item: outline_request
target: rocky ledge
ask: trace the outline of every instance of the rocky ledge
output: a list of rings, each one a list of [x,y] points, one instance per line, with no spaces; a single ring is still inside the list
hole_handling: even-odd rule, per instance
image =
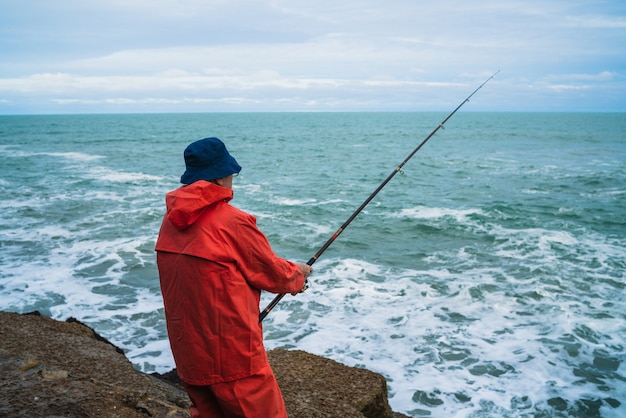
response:
[[[0,417],[92,417],[103,418],[188,417],[189,399],[179,385],[175,372],[149,375],[135,370],[122,351],[101,337],[90,328],[74,319],[62,322],[38,315],[0,312]],[[326,417],[363,418],[397,418],[406,416],[391,411],[387,401],[386,382],[382,375],[363,369],[349,367],[328,359],[300,351],[278,349],[269,351],[269,358],[282,390],[289,416],[293,418]]]

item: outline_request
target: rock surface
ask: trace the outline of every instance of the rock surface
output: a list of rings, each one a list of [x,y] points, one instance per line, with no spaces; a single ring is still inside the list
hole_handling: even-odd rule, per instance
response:
[[[188,417],[189,401],[186,393],[177,386],[175,373],[155,376],[136,371],[121,350],[99,336],[90,328],[73,319],[63,322],[34,314],[22,315],[14,313],[0,312],[0,417],[92,417],[103,418]],[[381,375],[367,370],[349,367],[328,359],[301,351],[271,350],[269,354],[271,364],[281,387],[289,415],[293,418],[340,417],[348,418],[379,417],[399,418],[404,416],[392,412],[388,404],[386,382]]]

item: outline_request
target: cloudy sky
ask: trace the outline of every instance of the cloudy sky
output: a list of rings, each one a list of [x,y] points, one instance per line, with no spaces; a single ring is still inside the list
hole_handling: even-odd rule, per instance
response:
[[[245,0],[0,0],[0,114],[257,111],[396,111],[451,110],[491,74],[500,71],[471,101],[467,111],[626,111],[626,0],[617,0]]]

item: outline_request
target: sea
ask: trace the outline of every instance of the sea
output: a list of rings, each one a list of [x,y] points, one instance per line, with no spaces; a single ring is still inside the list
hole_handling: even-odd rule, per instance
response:
[[[124,351],[137,370],[164,373],[175,367],[168,343],[154,247],[165,208],[164,194],[180,186],[184,148],[194,140],[214,136],[222,139],[244,169],[234,180],[234,205],[254,215],[277,255],[305,263],[322,247],[389,176],[393,176],[314,263],[308,291],[296,296],[286,295],[263,321],[266,347],[302,350],[382,374],[388,382],[389,400],[393,410],[415,417],[626,417],[626,113],[534,113],[472,112],[469,103],[438,129],[448,112],[116,114],[0,116],[0,310],[24,313],[35,311],[60,320],[76,317]],[[429,141],[398,169],[415,148],[436,129]],[[263,293],[262,310],[275,296]]]

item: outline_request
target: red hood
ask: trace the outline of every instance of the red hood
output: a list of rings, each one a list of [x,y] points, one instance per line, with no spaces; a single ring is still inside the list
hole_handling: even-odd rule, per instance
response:
[[[221,201],[228,202],[233,198],[233,191],[210,182],[201,180],[186,186],[183,186],[167,194],[166,199],[167,219],[177,228],[182,230],[192,225],[200,216],[207,207]]]

